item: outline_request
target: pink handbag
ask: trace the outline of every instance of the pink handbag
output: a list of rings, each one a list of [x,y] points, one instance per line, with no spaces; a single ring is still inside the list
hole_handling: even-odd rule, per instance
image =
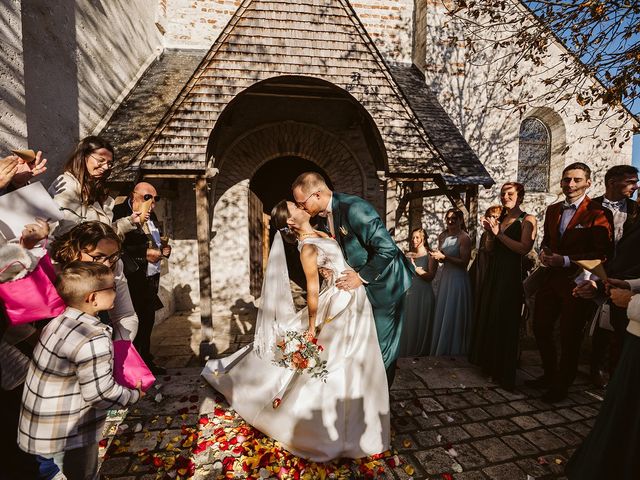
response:
[[[113,342],[114,358],[114,377],[117,383],[123,386],[130,388],[135,389],[140,380],[142,390],[145,391],[149,389],[156,379],[140,356],[138,352],[130,340],[117,340]]]
[[[0,283],[0,297],[10,326],[56,317],[62,313],[66,307],[56,290],[53,283],[56,277],[55,271],[47,252],[39,261],[35,269],[24,277],[20,279],[3,283]],[[14,261],[0,269],[1,273],[18,262],[26,269],[27,267],[19,261]]]

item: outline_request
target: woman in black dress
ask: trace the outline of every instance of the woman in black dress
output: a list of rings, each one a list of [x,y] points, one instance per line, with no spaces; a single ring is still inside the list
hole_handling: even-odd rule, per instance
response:
[[[611,290],[611,299],[614,304],[623,308],[628,307],[627,312],[629,322],[622,352],[618,364],[607,388],[605,397],[592,430],[567,464],[566,472],[569,480],[599,480],[603,479],[636,480],[640,478],[640,297],[640,279],[624,281],[609,279],[610,286],[620,287]]]
[[[499,221],[489,218],[483,219],[483,227],[494,235],[496,239],[492,258],[488,266],[479,306],[479,313],[473,328],[469,358],[471,362],[482,367],[483,371],[504,388],[511,389],[515,386],[520,324],[523,304],[522,273],[522,257],[530,252],[534,244],[537,227],[536,218],[522,211],[520,206],[524,198],[524,185],[514,182],[509,182],[502,185],[500,198],[503,208],[503,213]]]

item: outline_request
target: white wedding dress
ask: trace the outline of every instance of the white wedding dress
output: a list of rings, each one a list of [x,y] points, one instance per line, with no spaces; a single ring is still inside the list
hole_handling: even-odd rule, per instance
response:
[[[208,361],[201,375],[215,388],[224,395],[229,403],[248,423],[280,443],[293,454],[317,462],[324,462],[341,457],[358,458],[382,452],[389,448],[390,417],[387,380],[376,333],[373,315],[364,287],[348,292],[338,290],[332,281],[348,268],[336,240],[328,238],[307,238],[298,245],[311,244],[318,248],[318,266],[333,270],[333,278],[320,294],[318,312],[318,343],[325,348],[321,355],[327,362],[328,375],[326,383],[305,373],[298,374],[274,364],[272,350],[277,334],[289,330],[304,331],[308,325],[307,308],[295,314],[291,297],[281,239],[277,233],[269,260],[263,290],[254,343],[225,358]],[[276,269],[274,259],[278,251],[282,257]],[[282,398],[279,408],[272,407],[275,398]],[[286,282],[288,294],[279,290]]]

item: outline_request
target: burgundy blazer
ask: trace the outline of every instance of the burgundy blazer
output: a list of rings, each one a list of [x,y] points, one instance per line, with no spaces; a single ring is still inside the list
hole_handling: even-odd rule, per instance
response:
[[[614,248],[612,227],[604,208],[601,204],[593,201],[586,195],[566,229],[564,235],[560,236],[559,226],[563,210],[563,202],[554,203],[548,207],[545,214],[544,231],[542,246],[547,247],[554,253],[569,257],[572,261],[576,260],[597,259],[605,260],[611,256]]]

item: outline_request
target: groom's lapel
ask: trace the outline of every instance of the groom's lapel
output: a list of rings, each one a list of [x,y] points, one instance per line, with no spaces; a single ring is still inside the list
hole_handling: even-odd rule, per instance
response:
[[[332,204],[331,213],[333,217],[333,222],[335,237],[341,245],[341,239],[339,234],[339,230],[341,226],[341,217],[340,204],[338,196],[335,192],[332,197]]]
[[[344,246],[344,240],[341,234],[340,230],[342,226],[342,216],[341,205],[339,201],[339,195],[334,192],[332,200],[332,207],[333,223],[335,235],[335,238],[341,249],[346,259],[346,254]]]

